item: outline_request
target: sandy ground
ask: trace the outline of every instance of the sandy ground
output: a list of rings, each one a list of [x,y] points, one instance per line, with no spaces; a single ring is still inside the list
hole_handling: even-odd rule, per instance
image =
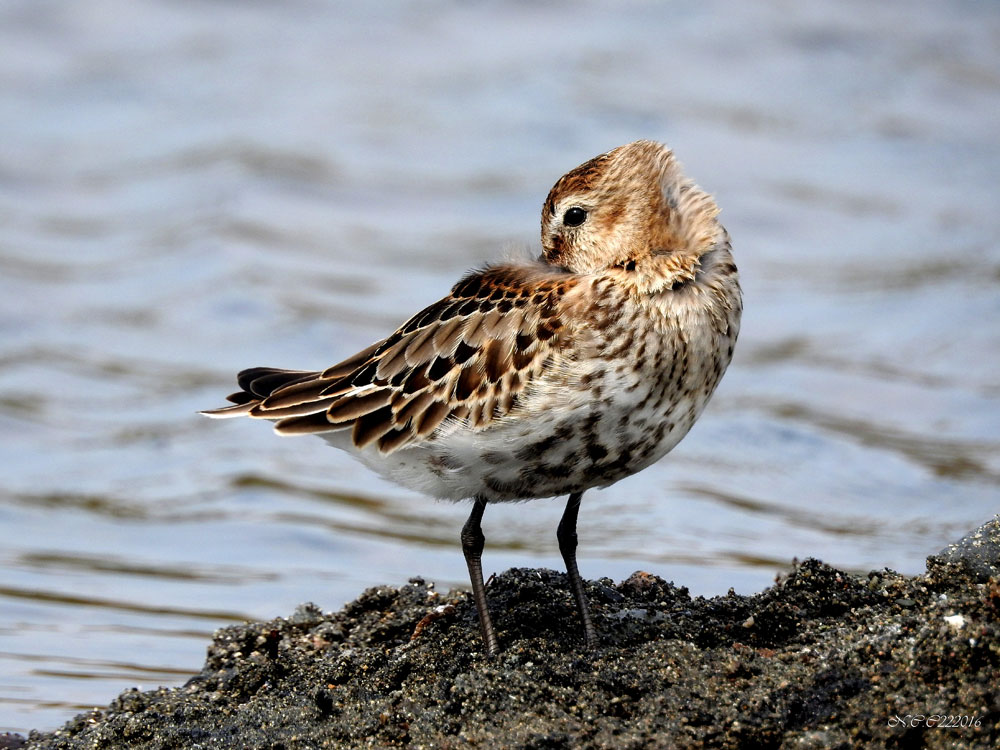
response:
[[[605,579],[587,584],[602,640],[598,649],[586,651],[564,574],[546,570],[512,569],[492,580],[489,597],[504,651],[492,660],[482,653],[471,597],[465,592],[440,593],[419,578],[400,588],[372,588],[337,613],[325,613],[303,604],[290,617],[222,629],[216,634],[202,671],[181,688],[125,692],[105,709],[79,715],[54,733],[0,737],[0,748],[267,748],[274,750],[321,747],[676,748],[989,748],[1000,739],[1000,516],[928,561],[926,574],[910,578],[885,570],[856,577],[810,559],[756,596],[690,597],[687,590],[642,571],[617,584]]]

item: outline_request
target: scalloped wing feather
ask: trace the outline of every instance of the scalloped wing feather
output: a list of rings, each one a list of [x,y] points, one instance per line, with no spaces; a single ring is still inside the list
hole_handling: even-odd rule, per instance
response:
[[[240,407],[252,417],[277,420],[275,430],[282,434],[305,434],[351,429],[351,440],[360,449],[374,444],[384,454],[430,438],[449,420],[464,420],[471,429],[483,429],[515,409],[525,389],[557,367],[566,342],[562,320],[565,293],[577,282],[577,277],[540,266],[496,266],[464,277],[450,295],[415,315],[388,338],[340,364],[323,372],[290,374],[288,383]]]

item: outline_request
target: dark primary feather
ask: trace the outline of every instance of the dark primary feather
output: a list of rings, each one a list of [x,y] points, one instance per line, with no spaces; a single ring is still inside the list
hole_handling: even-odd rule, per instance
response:
[[[265,398],[279,388],[313,377],[314,373],[306,371],[283,370],[275,368],[258,367],[241,371],[237,376],[238,385],[247,393],[259,398]]]

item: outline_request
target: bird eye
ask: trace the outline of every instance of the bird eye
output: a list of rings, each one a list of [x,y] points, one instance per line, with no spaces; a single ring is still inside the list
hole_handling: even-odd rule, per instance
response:
[[[563,217],[563,224],[570,227],[576,227],[581,225],[587,218],[587,211],[577,205],[566,210]]]

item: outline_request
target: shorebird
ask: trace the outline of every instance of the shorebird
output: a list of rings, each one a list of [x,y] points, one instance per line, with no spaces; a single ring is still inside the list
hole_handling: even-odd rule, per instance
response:
[[[548,194],[541,216],[541,255],[537,260],[492,264],[461,279],[444,298],[419,312],[385,339],[323,371],[307,371],[257,367],[238,373],[240,391],[228,397],[231,405],[203,413],[213,417],[247,416],[271,421],[281,435],[317,434],[398,484],[445,500],[471,499],[474,506],[460,534],[486,653],[498,653],[498,641],[488,608],[481,563],[485,539],[480,523],[488,503],[570,495],[556,534],[588,646],[596,645],[597,636],[576,561],[578,511],[584,490],[610,485],[653,464],[677,444],[700,415],[732,358],[742,307],[737,268],[713,198],[685,177],[669,148],[651,141],[636,141],[593,158],[560,178]]]

